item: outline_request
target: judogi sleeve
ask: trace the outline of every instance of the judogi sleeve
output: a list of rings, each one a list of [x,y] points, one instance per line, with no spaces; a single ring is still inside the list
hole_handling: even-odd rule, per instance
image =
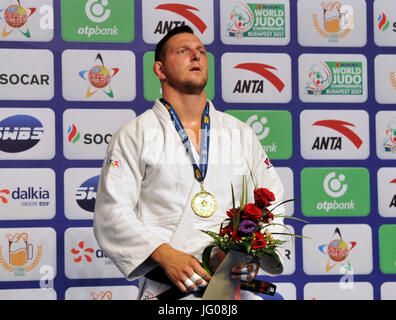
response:
[[[155,266],[154,262],[149,258],[152,252],[165,241],[149,230],[138,220],[136,209],[141,189],[141,184],[145,174],[145,163],[142,155],[145,153],[144,131],[143,124],[135,119],[120,130],[114,135],[107,149],[107,155],[103,165],[98,186],[94,218],[94,234],[100,247],[124,275],[130,280],[134,280],[142,276]]]

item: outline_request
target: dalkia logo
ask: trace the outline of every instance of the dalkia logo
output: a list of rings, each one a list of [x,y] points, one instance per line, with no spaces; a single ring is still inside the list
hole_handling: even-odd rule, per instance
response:
[[[14,274],[14,276],[25,276],[29,272],[36,268],[40,261],[42,257],[43,253],[43,245],[36,245],[36,252],[34,252],[34,246],[28,242],[30,236],[24,232],[22,233],[17,233],[13,234],[7,233],[6,238],[8,241],[8,247],[4,249],[8,249],[8,255],[5,256],[8,257],[8,262],[3,253],[3,249],[0,245],[0,266],[9,272]]]
[[[353,123],[337,120],[320,120],[322,121],[317,121],[312,125],[316,126],[320,126],[329,128],[338,132],[351,141],[356,148],[359,149],[363,143],[360,137],[354,132],[347,127],[356,127]],[[324,137],[317,137],[313,143],[312,150],[342,150],[342,137],[333,136],[331,137],[328,136]]]
[[[4,194],[0,196],[1,203],[8,204],[12,200],[19,201],[20,205],[26,207],[26,206],[31,207],[35,207],[39,206],[41,207],[45,207],[49,205],[50,195],[50,191],[40,187],[35,187],[32,186],[28,187],[17,187],[14,189],[6,189],[0,190],[0,194]]]
[[[385,129],[385,139],[384,137],[383,142],[382,146],[384,151],[387,152],[392,153],[396,153],[396,121],[392,120],[387,124],[387,125]]]
[[[75,197],[78,204],[82,209],[90,212],[94,212],[95,204],[96,201],[97,187],[100,177],[101,176],[97,175],[85,181],[77,190]]]
[[[286,34],[285,8],[284,4],[264,4],[252,3],[254,4],[238,2],[233,8],[230,15],[228,24],[226,28],[229,36],[239,38],[246,37],[279,38],[284,38]]]
[[[89,247],[86,247],[85,241],[80,241],[77,246],[78,247],[74,247],[69,251],[72,253],[74,262],[78,264],[79,263],[84,261],[90,263],[94,262],[93,261],[93,257],[95,257],[99,259],[106,258],[105,264],[108,265],[112,265],[113,263],[107,257],[101,249],[97,249],[96,252],[93,248]]]
[[[89,86],[86,93],[86,97],[88,98],[95,94],[99,89],[110,98],[114,98],[114,94],[112,89],[110,83],[113,77],[119,72],[119,68],[110,68],[110,70],[105,66],[101,54],[97,54],[95,61],[94,66],[87,70],[83,70],[79,72],[80,77],[85,80],[89,82]]]
[[[236,69],[241,69],[250,71],[260,75],[265,79],[269,81],[280,93],[286,85],[273,73],[269,70],[277,70],[277,68],[269,65],[258,63],[241,63],[233,67]],[[264,93],[264,80],[238,80],[233,90],[233,93]]]
[[[311,67],[308,76],[308,80],[305,85],[305,90],[308,95],[314,95],[318,96],[323,95],[363,95],[363,73],[362,62],[350,62],[342,61],[338,62],[330,61],[323,61],[317,60]]]
[[[207,26],[204,22],[198,15],[193,12],[199,13],[200,11],[198,8],[183,4],[171,3],[168,3],[159,5],[154,9],[160,10],[164,10],[169,11],[175,13],[191,22],[199,31],[202,35],[207,28]],[[182,26],[186,25],[185,21],[159,21],[155,29],[154,34],[165,34],[175,27]]]
[[[94,253],[94,249],[92,248],[85,248],[85,243],[86,242],[82,241],[78,243],[78,245],[77,249],[72,247],[71,252],[75,257],[73,260],[77,263],[80,263],[83,259],[89,263],[93,261],[91,255],[92,254]]]
[[[328,39],[329,42],[337,42],[341,39],[345,38],[350,32],[354,27],[354,19],[353,8],[348,5],[343,5],[338,1],[322,1],[321,4],[323,12],[323,21],[319,21],[318,15],[316,12],[312,17],[313,21],[313,25],[315,29],[323,38]]]
[[[44,133],[44,129],[42,123],[37,119],[29,115],[14,115],[2,120],[0,123],[0,151],[11,153],[17,153],[25,151],[30,149],[37,145],[43,137]]]
[[[36,8],[24,8],[21,4],[21,0],[16,0],[18,1],[13,1],[14,3],[10,5],[6,8],[0,8],[0,20],[5,22],[1,35],[4,39],[15,31],[17,31],[25,37],[30,39],[31,35],[27,23],[29,18],[36,12]]]
[[[390,22],[387,16],[384,12],[383,12],[379,14],[377,21],[377,25],[378,29],[384,32],[388,30],[389,30]],[[396,20],[393,24],[393,31],[396,32]]]
[[[334,268],[337,264],[341,264],[343,267],[349,271],[351,271],[352,267],[348,259],[347,259],[350,252],[356,245],[356,241],[345,242],[342,238],[339,228],[336,228],[333,235],[333,239],[328,243],[320,245],[318,249],[329,258],[326,265],[326,270],[327,272]]]

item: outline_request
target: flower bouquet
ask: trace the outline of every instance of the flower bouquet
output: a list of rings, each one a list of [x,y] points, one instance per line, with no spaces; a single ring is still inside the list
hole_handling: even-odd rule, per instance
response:
[[[245,176],[243,182],[243,190],[240,201],[239,207],[235,207],[235,200],[233,187],[231,185],[233,207],[226,212],[227,217],[221,225],[218,233],[210,231],[200,230],[213,238],[213,243],[205,249],[202,255],[203,267],[213,276],[203,296],[203,300],[229,300],[235,298],[235,293],[241,280],[230,278],[231,269],[234,265],[247,263],[260,260],[269,266],[270,272],[277,274],[281,273],[283,269],[279,255],[279,248],[287,241],[278,239],[277,240],[276,235],[281,235],[298,236],[290,233],[278,232],[269,232],[268,227],[276,225],[286,228],[285,225],[273,222],[276,217],[284,218],[285,216],[272,213],[275,208],[287,202],[296,200],[294,199],[286,200],[272,206],[272,202],[276,200],[274,194],[269,190],[265,188],[259,188],[255,184],[254,193],[254,203],[247,203],[247,184]],[[217,247],[225,253],[226,255],[214,274],[210,269],[209,263],[213,247]],[[304,221],[296,218],[292,218],[297,220]]]

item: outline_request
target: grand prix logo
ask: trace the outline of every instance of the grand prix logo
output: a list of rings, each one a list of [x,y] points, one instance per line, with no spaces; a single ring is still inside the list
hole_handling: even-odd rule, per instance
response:
[[[351,123],[339,120],[320,120],[322,121],[317,121],[312,125],[317,126],[321,126],[329,128],[336,131],[340,133],[350,140],[355,146],[358,150],[360,148],[363,143],[362,139],[354,132],[350,129],[349,130],[348,126],[355,127],[355,125]],[[316,144],[323,144],[323,142],[321,143],[317,140],[315,140],[314,147],[320,147]],[[323,148],[318,148],[321,149]]]
[[[281,81],[282,80],[269,70],[278,70],[278,69],[272,66],[266,64],[256,63],[242,63],[235,66],[233,67],[236,69],[241,69],[250,71],[260,75],[261,76],[267,80],[281,93],[285,86],[285,84]],[[240,92],[245,90],[237,90],[237,86],[234,90],[234,92],[238,91]],[[259,90],[253,90],[255,92]],[[238,86],[239,81],[236,85]]]
[[[199,13],[199,9],[196,8],[188,5],[182,4],[172,3],[168,3],[166,4],[162,4],[157,6],[155,9],[164,10],[166,10],[177,14],[183,17],[189,21],[203,34],[207,28],[207,25],[194,13],[191,11],[198,11]]]
[[[94,66],[89,69],[80,71],[79,74],[81,78],[89,82],[89,86],[86,93],[86,97],[88,98],[95,94],[99,90],[103,91],[109,98],[114,98],[114,94],[112,89],[110,85],[112,78],[119,72],[119,68],[107,68],[103,61],[102,54],[98,53],[95,59]]]
[[[31,36],[27,23],[28,19],[36,12],[36,8],[25,8],[21,5],[20,0],[17,0],[17,3],[11,4],[6,8],[0,9],[0,20],[5,22],[2,32],[1,37],[5,38],[11,34],[16,30],[21,34],[27,38],[30,38]]]

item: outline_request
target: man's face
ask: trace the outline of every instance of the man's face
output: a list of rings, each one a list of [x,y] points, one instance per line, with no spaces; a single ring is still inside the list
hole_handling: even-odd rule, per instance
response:
[[[182,33],[176,35],[169,39],[165,46],[165,52],[162,67],[163,71],[166,76],[165,81],[171,86],[181,92],[188,94],[198,94],[202,92],[208,80],[208,62],[205,48],[199,39],[195,35],[188,33]]]

